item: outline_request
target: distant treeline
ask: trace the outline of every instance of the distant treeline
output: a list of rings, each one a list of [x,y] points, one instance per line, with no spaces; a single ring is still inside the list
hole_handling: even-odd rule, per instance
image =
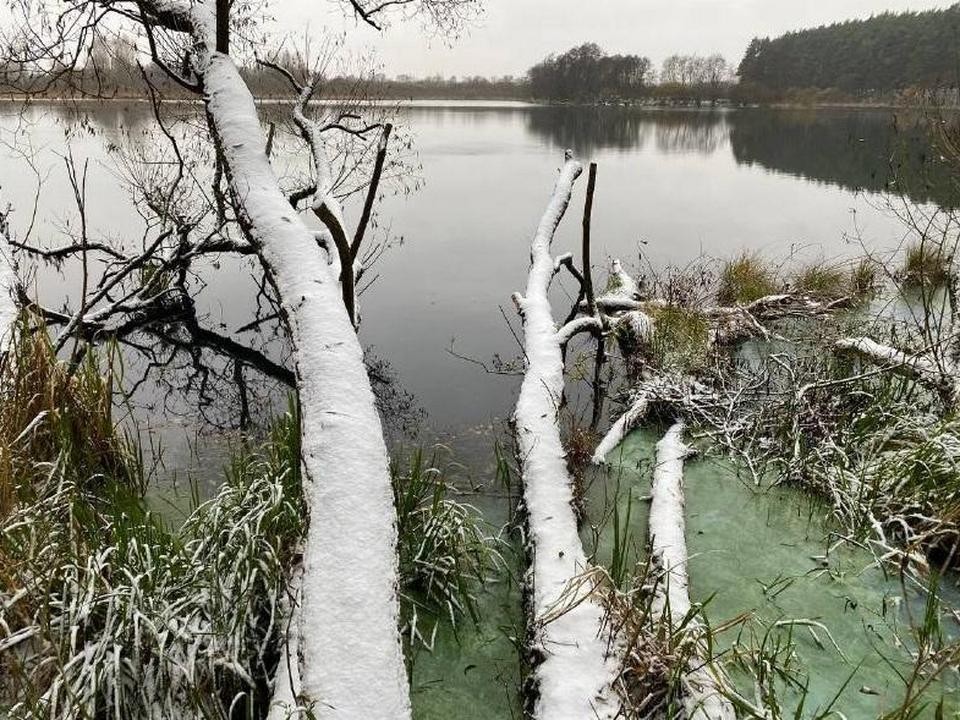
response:
[[[782,102],[806,105],[859,103],[900,104],[935,101],[947,105],[960,105],[960,8],[960,4],[940,11],[892,13],[790,33],[774,39],[754,38],[736,71],[721,55],[671,55],[657,70],[649,58],[640,54],[608,54],[595,43],[586,43],[547,57],[519,77],[444,77],[416,78],[409,76],[332,77],[323,84],[324,97],[355,97],[358,93],[380,99],[529,100],[591,104],[623,103],[680,105],[777,103]],[[20,69],[0,67],[0,94],[30,89],[54,97],[81,95],[140,97],[147,95],[134,46],[120,35],[107,40],[98,37],[84,62],[42,87]],[[260,65],[240,69],[253,92],[261,98],[290,97],[290,87],[283,75]],[[185,94],[153,64],[146,69],[147,77],[169,98]],[[299,58],[289,53],[279,62],[299,76],[307,76]]]
[[[534,96],[548,99],[590,101],[612,97],[638,97],[644,95],[651,83],[652,64],[649,58],[636,55],[608,55],[595,43],[586,43],[559,55],[551,55],[530,69],[528,73],[530,89]]]
[[[594,43],[585,43],[561,54],[548,56],[521,77],[442,77],[415,78],[403,75],[391,79],[378,74],[361,77],[331,77],[322,84],[323,97],[355,97],[358,93],[375,99],[538,100],[581,103],[651,101],[703,103],[730,96],[734,77],[731,67],[722,56],[674,55],[666,59],[659,75],[648,57],[637,55],[609,55]],[[90,96],[131,98],[147,96],[143,75],[167,97],[189,96],[153,64],[142,72],[137,63],[137,54],[128,40],[116,36],[107,41],[98,38],[85,61],[72,70],[60,73],[51,81],[49,75],[33,77],[17,67],[0,68],[0,93],[29,92],[50,97]],[[290,97],[290,85],[285,77],[271,68],[257,65],[240,68],[243,77],[256,96],[267,99]],[[277,62],[298,77],[308,76],[298,56],[288,53]]]
[[[551,55],[531,68],[528,73],[530,95],[535,99],[584,102],[648,99],[684,99],[699,103],[708,100],[714,101],[728,94],[734,78],[730,66],[722,56],[674,55],[665,60],[659,78],[650,58],[638,55],[608,55],[595,43],[586,43],[558,55]]]
[[[850,21],[789,33],[774,39],[756,38],[751,42],[737,72],[743,85],[779,92],[802,88],[834,89],[851,94],[876,93],[940,87],[956,87],[960,73],[960,3],[947,9],[923,12],[885,13],[863,20]]]

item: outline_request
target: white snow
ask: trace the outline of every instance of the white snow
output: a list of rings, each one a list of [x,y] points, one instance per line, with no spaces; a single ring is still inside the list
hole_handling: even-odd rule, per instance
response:
[[[690,451],[682,439],[684,424],[679,422],[672,426],[658,443],[648,524],[653,558],[663,573],[652,604],[654,616],[677,627],[684,622],[691,608],[688,590],[688,555],[686,543],[683,480],[683,462]],[[733,720],[735,716],[733,706],[720,691],[721,684],[710,665],[696,654],[689,661],[683,677],[685,717],[691,720]],[[697,632],[698,624],[693,620],[686,625],[693,632]]]
[[[690,611],[690,603],[688,594],[687,553],[685,538],[685,528],[683,482],[683,462],[689,451],[682,439],[684,427],[683,423],[675,423],[657,444],[656,463],[653,474],[652,499],[649,515],[649,533],[653,555],[663,570],[664,576],[653,604],[654,614],[660,616],[668,610],[672,617],[681,619]]]
[[[580,317],[571,321],[558,330],[556,336],[557,342],[562,346],[567,343],[576,335],[583,332],[598,332],[603,330],[603,325],[600,319],[595,317]]]
[[[274,689],[267,720],[286,720],[297,717],[296,706],[296,698],[303,692],[298,665],[299,647],[299,629],[296,624],[297,614],[293,611],[301,604],[302,582],[302,566],[294,569],[288,585],[288,591],[291,601],[285,604],[283,617],[281,619],[287,629],[284,633],[284,639],[281,656],[274,680]]]
[[[888,367],[891,371],[916,380],[939,391],[946,392],[954,402],[960,398],[960,383],[957,378],[959,370],[951,361],[944,368],[933,358],[921,353],[908,353],[893,347],[881,344],[867,337],[839,339],[834,345],[837,350],[855,353],[883,367]]]
[[[572,587],[588,568],[572,506],[573,496],[558,425],[558,409],[564,386],[563,364],[560,344],[548,297],[548,289],[556,269],[549,250],[557,226],[568,205],[574,181],[582,173],[581,165],[568,157],[549,204],[537,230],[531,249],[532,264],[525,295],[513,297],[523,317],[527,366],[515,413],[518,454],[521,459],[532,562],[532,598],[538,647],[543,653],[543,662],[534,670],[539,693],[534,716],[540,720],[586,720],[615,718],[620,708],[619,700],[612,686],[618,674],[618,660],[610,654],[603,622],[604,609],[588,595],[592,586],[588,582]]]
[[[626,299],[639,299],[639,288],[631,275],[624,270],[620,259],[614,259],[611,268],[611,276],[616,279],[617,286],[615,290],[612,294]]]
[[[626,437],[646,415],[649,404],[649,396],[645,393],[641,393],[627,411],[621,415],[608,431],[596,448],[591,462],[599,465],[605,463],[608,454],[621,444]]]
[[[209,21],[204,17],[197,24],[208,32],[195,32],[209,50],[195,61],[205,89],[207,109],[225,159],[230,186],[241,217],[279,295],[288,320],[295,357],[300,402],[304,491],[309,513],[309,528],[304,548],[299,647],[302,692],[317,718],[395,720],[410,717],[408,686],[398,628],[396,529],[387,453],[359,342],[344,308],[337,280],[310,231],[284,197],[264,151],[265,141],[252,97],[230,57],[210,51]]]
[[[651,316],[640,310],[632,310],[622,315],[617,321],[616,326],[625,327],[630,334],[639,342],[648,342],[652,339],[655,328],[655,322]]]

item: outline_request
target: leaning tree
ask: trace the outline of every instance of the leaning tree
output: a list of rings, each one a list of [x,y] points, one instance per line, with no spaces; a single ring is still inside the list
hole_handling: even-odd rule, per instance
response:
[[[257,50],[258,60],[296,89],[293,124],[309,151],[313,180],[292,194],[285,192],[272,165],[273,125],[268,134],[241,65],[245,40],[262,8],[226,0],[15,0],[10,9],[16,18],[5,35],[3,66],[6,83],[27,95],[89,91],[100,86],[93,49],[103,34],[122,28],[151,65],[138,68],[156,109],[155,122],[176,156],[172,173],[143,183],[143,201],[155,220],[151,237],[134,253],[92,242],[83,226],[75,243],[56,248],[40,248],[11,236],[11,244],[46,259],[83,258],[84,296],[70,313],[40,307],[49,322],[61,325],[55,346],[64,351],[72,338],[130,337],[133,333],[164,334],[191,352],[196,344],[236,357],[246,364],[295,384],[300,407],[302,475],[308,517],[300,567],[289,569],[295,603],[274,698],[273,714],[282,718],[294,705],[308,709],[317,717],[397,719],[409,716],[408,686],[398,628],[396,529],[386,446],[364,355],[356,334],[356,285],[363,268],[360,248],[383,166],[389,126],[363,123],[352,112],[318,116],[309,109],[323,77],[290,65],[279,47]],[[199,325],[186,280],[193,262],[218,253],[256,257],[291,351],[292,372],[260,353]],[[213,211],[202,216],[184,210],[182,188],[189,169],[165,124],[158,96],[162,92],[201,99],[214,174],[201,198]],[[350,231],[337,191],[337,178],[331,163],[335,135],[366,139],[373,132],[370,190],[355,228]],[[391,14],[424,19],[444,32],[456,31],[476,0],[351,0],[343,6],[361,22],[381,30]],[[81,216],[86,199],[82,168],[69,167]],[[104,255],[105,272],[88,288],[88,256]],[[20,303],[32,303],[22,288],[15,292]],[[321,222],[318,231],[304,219],[308,214]]]

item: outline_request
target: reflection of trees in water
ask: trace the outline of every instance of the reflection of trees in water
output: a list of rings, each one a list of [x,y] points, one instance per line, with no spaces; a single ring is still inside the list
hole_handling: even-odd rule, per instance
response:
[[[135,100],[118,100],[106,103],[76,100],[72,101],[37,101],[25,108],[9,106],[19,112],[27,123],[50,121],[62,127],[67,135],[74,136],[80,134],[101,135],[109,139],[125,134],[131,137],[142,135],[154,127],[155,119],[152,106],[146,102]],[[161,107],[166,120],[198,116],[198,106],[188,103],[167,103]]]
[[[71,334],[84,344],[116,347],[125,400],[146,419],[156,416],[219,429],[261,427],[285,409],[296,382],[276,290],[237,232],[237,222],[225,201],[221,211],[207,195],[214,159],[194,142],[196,121],[203,119],[195,105],[167,104],[157,109],[174,129],[168,139],[178,147],[177,163],[152,124],[155,109],[147,103],[116,102],[111,104],[61,103],[39,104],[18,110],[12,124],[51,123],[65,128],[67,148],[76,136],[103,136],[117,184],[91,186],[90,207],[102,208],[116,202],[117,191],[128,197],[142,219],[118,238],[87,226],[87,200],[75,208],[82,231],[67,225],[61,241],[8,238],[17,249],[24,274],[42,277],[52,293],[21,294],[21,302],[41,316],[59,342]],[[364,357],[379,410],[389,437],[399,441],[416,432],[425,414],[386,361],[368,350]],[[373,228],[367,235],[372,263],[390,246],[390,230]],[[44,296],[77,284],[83,275],[83,297],[71,297],[60,307]],[[74,192],[86,197],[86,176],[80,189],[72,159],[67,164],[67,174]]]
[[[919,202],[932,202],[945,207],[958,205],[958,189],[955,177],[931,146],[931,135],[920,117],[894,119],[887,113],[861,111],[842,112],[816,111],[776,111],[754,110],[731,114],[731,147],[738,163],[758,165],[773,170],[837,185],[846,189],[879,192],[896,190]]]
[[[697,112],[684,112],[680,113],[664,113],[657,118],[656,131],[656,141],[658,150],[663,153],[690,153],[713,154],[726,144],[729,133],[729,127],[725,113]]]
[[[284,412],[296,386],[286,334],[270,302],[250,307],[249,322],[229,330],[215,312],[200,310],[199,305],[213,306],[225,298],[204,298],[204,282],[195,280],[157,314],[128,317],[121,326],[87,333],[89,341],[115,343],[120,355],[125,403],[147,418],[160,416],[207,428],[223,430],[267,426],[278,413]],[[391,364],[368,347],[364,356],[376,402],[388,439],[399,444],[417,435],[426,416],[416,397],[405,389]],[[52,328],[63,325],[67,318],[47,309],[45,315]],[[241,277],[239,267],[227,270]]]
[[[578,156],[589,157],[600,149],[638,149],[644,146],[653,128],[649,114],[639,112],[624,108],[555,106],[530,108],[527,115],[527,128],[529,132],[546,140],[558,147],[573,149]]]
[[[528,111],[528,130],[538,136],[545,138],[555,146],[573,149],[579,155],[587,157],[600,149],[640,149],[645,145],[651,134],[655,134],[658,149],[662,152],[685,152],[712,153],[722,147],[729,129],[722,113],[684,111],[680,112],[618,107],[560,107],[534,107]]]

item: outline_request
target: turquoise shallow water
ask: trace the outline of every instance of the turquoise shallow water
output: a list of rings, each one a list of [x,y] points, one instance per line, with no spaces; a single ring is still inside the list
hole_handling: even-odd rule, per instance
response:
[[[411,695],[414,720],[509,720],[522,718],[520,702],[521,667],[519,645],[523,638],[524,624],[521,608],[522,549],[504,528],[511,518],[511,508],[515,506],[517,487],[504,487],[499,480],[493,452],[494,437],[483,434],[458,439],[459,459],[469,461],[469,466],[457,466],[453,471],[457,500],[472,505],[483,518],[491,535],[498,535],[502,542],[498,547],[504,562],[476,592],[477,623],[469,617],[461,617],[455,628],[447,621],[440,624],[432,652],[422,647],[411,653]],[[427,618],[422,627],[432,627],[432,621]]]
[[[738,480],[733,464],[718,459],[693,459],[685,464],[687,526],[692,599],[706,603],[706,616],[714,627],[748,613],[751,620],[719,635],[716,644],[725,652],[739,639],[746,645],[748,635],[792,642],[790,665],[797,680],[808,687],[801,718],[815,718],[837,697],[834,707],[850,720],[871,720],[899,706],[905,690],[902,679],[911,669],[911,621],[922,617],[923,599],[918,592],[905,592],[897,577],[884,574],[866,551],[843,543],[826,554],[837,539],[826,505],[792,488],[759,489]],[[412,679],[414,715],[417,720],[519,718],[519,657],[515,642],[522,632],[518,583],[506,569],[478,593],[480,623],[463,620],[455,631],[446,625],[438,634],[433,652],[418,650],[413,662]],[[595,549],[597,560],[609,566],[613,541],[611,510],[615,503],[624,519],[629,502],[632,561],[642,557],[647,533],[647,514],[656,430],[634,432],[618,450],[619,462],[613,471],[595,474],[588,490],[589,520],[582,531],[586,548]],[[935,704],[942,698],[948,717],[960,717],[960,677],[953,669],[926,693],[930,703],[917,717],[935,717]],[[501,522],[507,500],[489,496],[476,499],[487,519]],[[944,603],[960,608],[955,576],[940,587]],[[802,696],[781,686],[781,700],[790,718]],[[775,623],[800,619],[813,620],[829,630],[797,626],[774,627]],[[753,687],[746,675],[733,674],[745,696],[753,698]],[[944,624],[947,635],[960,636],[955,625]]]
[[[480,720],[520,718],[519,694],[520,680],[520,658],[516,642],[522,639],[523,625],[518,587],[505,577],[485,587],[479,598],[480,623],[474,624],[468,619],[463,620],[455,632],[448,623],[438,633],[433,653],[422,649],[414,655],[411,682],[414,717],[418,720]]]
[[[738,480],[730,463],[710,459],[689,461],[685,467],[688,542],[692,599],[706,603],[706,615],[714,626],[747,612],[754,617],[749,626],[760,636],[776,622],[803,618],[824,624],[841,651],[837,650],[824,630],[816,629],[819,641],[804,627],[773,629],[771,637],[792,635],[794,646],[793,664],[810,690],[801,717],[814,717],[840,693],[835,706],[848,718],[874,718],[899,706],[905,687],[898,675],[910,670],[911,622],[922,617],[923,599],[915,591],[905,594],[898,579],[878,570],[867,551],[844,544],[825,557],[828,546],[837,540],[828,517],[829,508],[791,488],[759,490]],[[641,549],[647,533],[645,496],[649,493],[655,433],[644,431],[633,433],[622,446],[619,467],[590,488],[593,506],[614,498],[623,512],[630,497],[632,537]],[[952,717],[960,706],[957,672],[951,671],[927,693],[932,703],[943,700]],[[944,602],[959,606],[956,578],[948,579],[941,590]],[[611,539],[608,531],[601,533],[598,558],[609,559]],[[728,649],[736,639],[736,630],[720,634],[719,647]],[[787,693],[781,698],[791,713],[799,702],[799,693]],[[919,717],[934,717],[933,704]],[[944,626],[947,634],[957,635],[956,626]],[[752,687],[744,685],[743,692],[752,698]]]

